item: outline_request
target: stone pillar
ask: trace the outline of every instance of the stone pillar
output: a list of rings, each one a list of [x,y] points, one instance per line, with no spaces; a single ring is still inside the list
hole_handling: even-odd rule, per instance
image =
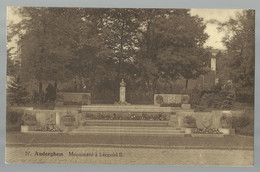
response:
[[[178,116],[176,115],[170,115],[170,119],[168,125],[175,128],[179,128],[180,126],[179,127]]]
[[[120,84],[120,102],[126,102],[125,99],[126,91],[126,87],[125,89],[126,85],[126,84],[122,78],[122,80]]]
[[[61,115],[59,112],[56,112],[56,126],[59,127],[60,127]]]

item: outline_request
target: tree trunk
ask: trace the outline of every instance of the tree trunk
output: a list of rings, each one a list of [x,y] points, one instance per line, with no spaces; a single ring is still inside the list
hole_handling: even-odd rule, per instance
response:
[[[190,79],[186,79],[186,84],[185,87],[187,91],[188,85],[188,80]]]
[[[58,89],[57,84],[57,80],[55,80],[54,86],[56,89],[57,90]]]
[[[43,92],[42,87],[42,83],[43,82],[39,81],[39,95],[42,95]]]
[[[121,65],[123,58],[123,40],[124,28],[125,24],[123,20],[122,19],[122,24],[120,36],[121,36],[120,39],[120,52],[121,52],[119,56],[119,64],[118,69],[119,67],[118,72],[118,78],[120,84],[121,78],[121,67],[122,63]]]

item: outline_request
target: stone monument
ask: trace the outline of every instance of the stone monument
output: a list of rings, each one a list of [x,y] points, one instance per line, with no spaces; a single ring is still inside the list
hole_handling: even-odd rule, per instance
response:
[[[120,100],[118,100],[122,103],[123,103],[127,102],[125,101],[126,89],[126,84],[122,78],[122,80],[120,84]]]

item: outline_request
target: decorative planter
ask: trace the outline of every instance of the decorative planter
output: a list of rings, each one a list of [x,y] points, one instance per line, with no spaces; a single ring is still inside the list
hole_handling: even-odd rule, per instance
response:
[[[220,121],[220,125],[221,123],[222,128],[232,128],[232,117],[226,117],[228,116],[224,114],[221,118]]]
[[[184,126],[187,128],[196,128],[197,127],[196,123],[196,119],[192,116],[188,115],[189,116],[185,116],[183,120]]]

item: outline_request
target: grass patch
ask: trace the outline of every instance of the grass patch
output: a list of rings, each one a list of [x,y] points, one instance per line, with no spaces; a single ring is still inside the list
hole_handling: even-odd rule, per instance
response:
[[[251,107],[250,109],[246,109],[245,112],[244,116],[237,119],[233,119],[233,128],[235,128],[235,133],[237,134],[250,136],[254,136],[254,111]]]

